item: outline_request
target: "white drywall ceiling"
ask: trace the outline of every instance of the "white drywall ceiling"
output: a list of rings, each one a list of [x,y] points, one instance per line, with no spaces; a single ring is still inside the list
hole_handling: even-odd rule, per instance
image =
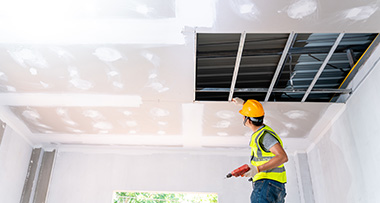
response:
[[[238,114],[239,107],[227,102],[214,102],[194,103],[195,36],[196,32],[219,33],[257,33],[274,32],[278,33],[303,32],[339,33],[344,32],[380,32],[378,24],[380,17],[378,1],[356,1],[304,0],[292,1],[208,0],[134,1],[100,0],[95,2],[87,1],[37,1],[0,1],[0,118],[35,145],[88,145],[169,146],[190,148],[211,147],[247,147],[250,133],[242,124],[242,116]],[[266,116],[265,122],[277,131],[289,149],[305,150],[313,140],[309,136],[314,126],[328,123],[331,118],[343,108],[345,104],[313,103],[265,103]]]

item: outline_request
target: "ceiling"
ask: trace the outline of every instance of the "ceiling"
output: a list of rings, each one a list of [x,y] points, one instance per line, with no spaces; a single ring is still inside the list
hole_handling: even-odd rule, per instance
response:
[[[31,1],[0,1],[0,90],[0,118],[32,144],[55,147],[68,146],[111,146],[212,149],[221,148],[247,149],[250,133],[242,124],[242,117],[237,113],[241,107],[229,102],[231,97],[254,98],[263,102],[266,113],[265,121],[282,137],[288,150],[302,150],[312,143],[315,126],[326,125],[332,117],[344,109],[344,103],[336,97],[353,92],[347,85],[341,86],[348,74],[351,79],[371,55],[370,49],[363,60],[358,60],[369,47],[374,50],[378,42],[371,43],[380,31],[378,24],[380,3],[376,1],[356,1],[302,0],[287,2],[278,0],[274,2],[241,0],[168,0],[144,0],[126,1],[114,0],[84,1],[49,1],[43,0]],[[340,38],[328,61],[324,62],[335,42]],[[313,78],[321,78],[323,82],[317,81],[312,86]],[[26,8],[18,8],[21,2]],[[356,65],[355,72],[349,73]],[[315,77],[320,69],[320,77]]]

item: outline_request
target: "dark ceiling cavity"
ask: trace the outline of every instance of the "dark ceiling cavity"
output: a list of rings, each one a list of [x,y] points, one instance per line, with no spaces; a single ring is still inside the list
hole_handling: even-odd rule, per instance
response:
[[[195,101],[229,101],[236,96],[245,99],[255,99],[260,101],[303,102],[336,102],[338,97],[345,94],[350,94],[351,90],[346,88],[360,67],[373,50],[372,44],[378,44],[378,33],[286,33],[250,34],[246,33],[228,34],[220,34],[198,33],[197,38],[196,63],[196,80]]]

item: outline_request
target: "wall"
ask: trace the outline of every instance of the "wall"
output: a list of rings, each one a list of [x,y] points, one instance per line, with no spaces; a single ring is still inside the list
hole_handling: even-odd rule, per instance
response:
[[[378,194],[378,184],[380,181],[380,163],[378,158],[380,154],[380,148],[377,146],[380,141],[380,137],[378,133],[380,129],[380,109],[379,105],[380,97],[379,81],[380,75],[380,71],[379,58],[373,60],[375,65],[371,73],[361,84],[347,102],[345,110],[329,128],[322,134],[318,143],[308,151],[308,156],[315,198],[316,202],[330,203],[341,202],[351,203],[364,202],[380,202],[380,197]]]
[[[48,202],[61,203],[76,203],[87,202],[98,203],[111,202],[113,191],[118,190],[147,191],[190,192],[203,192],[218,193],[219,202],[223,203],[240,202],[238,203],[250,202],[251,184],[246,178],[236,178],[224,179],[225,175],[230,171],[247,162],[249,157],[244,154],[238,154],[234,153],[235,149],[227,150],[221,152],[205,151],[207,152],[179,150],[177,151],[156,150],[151,152],[147,150],[115,150],[107,151],[100,149],[78,151],[60,149],[57,155],[48,196]],[[294,161],[290,155],[290,159],[286,166],[289,171],[289,176],[287,185],[289,202],[298,203],[298,193],[297,182],[293,168]]]
[[[32,147],[26,142],[24,138],[19,135],[9,127],[7,126],[4,132],[3,138],[0,147],[0,202],[8,203],[19,202],[21,197],[28,166],[32,150]]]

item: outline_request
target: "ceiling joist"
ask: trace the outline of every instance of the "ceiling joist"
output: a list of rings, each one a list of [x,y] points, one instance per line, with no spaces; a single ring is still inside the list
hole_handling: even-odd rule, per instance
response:
[[[235,65],[233,74],[233,78],[232,78],[230,90],[229,97],[228,101],[231,101],[233,97],[235,85],[236,85],[237,75],[238,77],[239,68],[243,51],[246,35],[246,34],[247,33],[243,32],[240,39],[238,51],[237,53]]]
[[[264,101],[268,101],[271,94],[273,88],[276,82],[280,72],[285,62],[286,58],[288,54],[288,52],[291,46],[293,41],[294,41],[294,37],[295,35],[293,31],[289,36],[284,49],[281,56],[280,60],[278,64],[274,75],[272,79],[272,81],[269,88]]]
[[[344,94],[348,94],[352,92],[352,90],[350,89],[315,89],[315,88],[310,92],[313,93],[331,93]],[[239,93],[243,92],[248,93],[265,93],[269,91],[269,89],[267,88],[235,88],[234,92]],[[306,93],[308,89],[299,89],[279,88],[273,88],[272,91],[274,93]],[[215,92],[228,92],[231,90],[228,88],[202,88],[204,89],[199,89],[195,91],[198,92],[210,92],[208,93]]]
[[[344,35],[344,33],[340,33],[330,50],[328,54],[323,63],[319,69],[310,85],[302,99],[301,102],[305,102],[310,93],[320,76],[322,72],[326,66],[333,54],[343,37]]]

